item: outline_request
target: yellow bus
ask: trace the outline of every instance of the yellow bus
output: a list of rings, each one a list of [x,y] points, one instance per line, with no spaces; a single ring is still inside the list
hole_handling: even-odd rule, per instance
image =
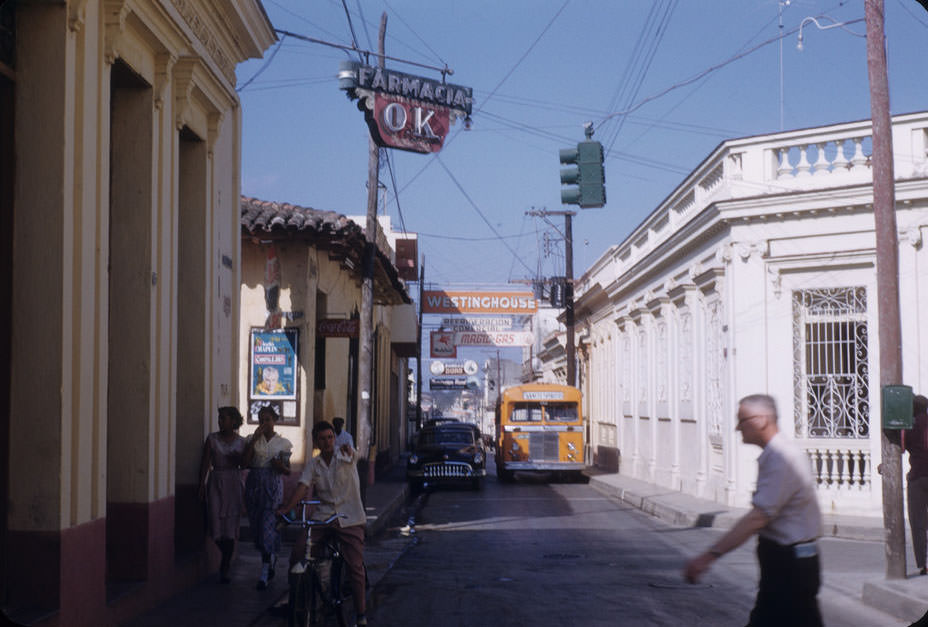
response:
[[[586,465],[584,455],[586,440],[585,427],[581,406],[581,394],[577,388],[564,385],[536,383],[514,386],[503,390],[496,412],[496,467],[499,480],[505,482],[512,481],[514,471],[564,471],[579,476]]]

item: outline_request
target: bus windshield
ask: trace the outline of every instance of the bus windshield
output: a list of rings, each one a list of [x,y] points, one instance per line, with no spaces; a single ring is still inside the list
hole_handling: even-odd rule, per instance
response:
[[[510,419],[513,422],[542,422],[542,409],[540,405],[536,403],[515,403],[512,408]]]
[[[577,405],[574,403],[548,403],[545,408],[546,419],[550,422],[574,422],[578,420]]]

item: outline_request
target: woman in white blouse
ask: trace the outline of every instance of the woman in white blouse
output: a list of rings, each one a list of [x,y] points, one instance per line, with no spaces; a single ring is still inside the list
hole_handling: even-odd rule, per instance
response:
[[[283,490],[282,475],[290,475],[289,459],[292,447],[291,442],[273,431],[278,417],[276,412],[271,406],[265,406],[258,413],[259,426],[247,442],[243,456],[243,463],[249,470],[245,488],[245,500],[250,524],[256,547],[262,554],[262,571],[256,586],[258,590],[266,589],[269,579],[273,578],[277,555],[280,551],[281,539],[277,529],[275,512],[282,502]]]

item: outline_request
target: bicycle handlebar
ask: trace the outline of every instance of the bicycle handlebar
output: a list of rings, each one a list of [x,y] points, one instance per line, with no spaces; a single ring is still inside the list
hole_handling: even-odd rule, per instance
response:
[[[304,527],[325,526],[330,525],[339,518],[346,518],[347,514],[341,514],[335,513],[324,520],[318,521],[306,518],[306,507],[310,505],[319,505],[322,501],[314,500],[301,500],[298,505],[301,507],[301,515],[299,518],[283,513],[279,514],[280,518],[289,524],[297,524]]]

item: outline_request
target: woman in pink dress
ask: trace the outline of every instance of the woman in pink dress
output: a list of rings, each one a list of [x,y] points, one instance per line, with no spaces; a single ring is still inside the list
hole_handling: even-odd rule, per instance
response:
[[[246,440],[236,432],[244,421],[237,407],[228,406],[219,408],[218,413],[219,431],[210,434],[204,444],[201,463],[199,497],[207,503],[209,522],[209,532],[221,551],[220,583],[230,583],[229,570],[236,540],[238,535],[243,504],[242,463]]]

